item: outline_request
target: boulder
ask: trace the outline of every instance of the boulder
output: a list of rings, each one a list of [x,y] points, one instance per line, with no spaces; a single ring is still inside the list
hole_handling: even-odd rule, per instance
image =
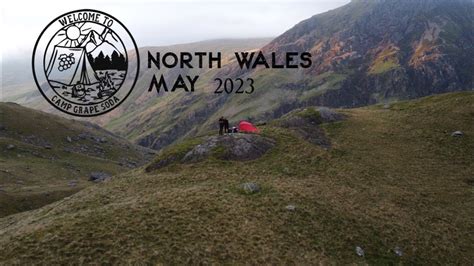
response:
[[[403,254],[403,252],[401,248],[397,246],[398,247],[393,248],[395,249],[393,250],[396,256],[401,257]]]
[[[455,131],[450,135],[453,137],[461,137],[465,134],[461,131]]]
[[[246,161],[250,160],[254,160],[262,156],[275,145],[275,141],[255,134],[242,134],[238,133],[229,135],[208,137],[204,142],[196,146],[184,155],[181,161],[184,162],[195,162],[203,160],[212,155],[219,159],[226,160]]]
[[[104,137],[95,137],[94,140],[98,143],[107,143],[107,139]]]
[[[96,182],[100,182],[104,181],[110,177],[110,174],[109,174],[105,172],[92,172],[89,177],[89,181]]]
[[[344,116],[341,114],[337,112],[332,109],[325,107],[321,107],[318,109],[322,122],[324,123],[335,122],[344,119]]]
[[[364,251],[360,246],[356,246],[355,250],[357,255],[360,257],[361,257],[365,256],[365,252]]]
[[[218,145],[218,141],[221,136],[214,136],[206,139],[203,143],[199,144],[193,148],[188,152],[185,154],[181,161],[184,162],[196,162],[201,161],[208,157],[211,153],[217,146]]]
[[[241,187],[246,194],[254,194],[260,192],[261,189],[259,185],[255,183],[251,182],[249,182],[241,184]]]
[[[12,144],[8,144],[6,148],[8,149],[6,150],[11,150],[15,149],[16,146]]]

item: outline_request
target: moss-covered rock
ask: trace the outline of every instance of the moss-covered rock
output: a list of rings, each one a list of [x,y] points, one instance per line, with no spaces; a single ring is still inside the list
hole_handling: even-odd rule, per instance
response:
[[[145,170],[150,172],[174,163],[193,163],[202,161],[210,157],[221,160],[231,160],[240,161],[255,160],[263,155],[275,145],[275,141],[271,139],[255,134],[245,134],[238,133],[220,136],[212,136],[202,139],[198,139],[190,140],[178,145],[165,150]]]
[[[326,136],[324,131],[318,126],[321,124],[339,121],[345,119],[344,115],[326,107],[309,107],[302,109],[298,109],[290,112],[271,124],[281,127],[290,129],[300,137],[314,144],[328,149],[331,145],[330,141]]]

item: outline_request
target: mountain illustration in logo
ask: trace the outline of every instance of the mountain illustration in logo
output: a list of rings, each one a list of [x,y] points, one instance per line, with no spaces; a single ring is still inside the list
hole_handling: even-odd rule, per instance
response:
[[[106,57],[107,55],[110,57],[114,51],[118,54],[121,54],[117,48],[120,47],[121,44],[119,39],[113,36],[113,33],[106,29],[104,33],[100,34],[93,30],[88,33],[81,43],[80,46],[85,48],[87,53],[92,55],[94,58],[98,57],[101,51]]]

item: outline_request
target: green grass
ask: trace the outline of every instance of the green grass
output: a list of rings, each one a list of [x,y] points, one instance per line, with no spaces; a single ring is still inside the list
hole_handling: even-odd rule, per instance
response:
[[[88,181],[91,172],[103,171],[113,175],[129,170],[127,167],[119,164],[125,160],[133,161],[139,163],[146,160],[146,149],[139,148],[128,142],[99,130],[91,128],[78,121],[69,120],[9,103],[0,103],[0,111],[1,123],[6,129],[0,131],[0,217],[23,211],[35,209],[73,194],[93,183]],[[67,138],[75,138],[80,134],[88,134],[87,138],[79,139],[69,142]],[[106,138],[107,143],[100,143],[89,137]],[[32,144],[24,141],[29,137],[34,140]],[[70,181],[75,181],[76,186],[70,186]],[[15,149],[8,149],[8,145],[14,145]],[[50,149],[43,147],[46,143],[50,145]],[[102,153],[95,152],[98,148]]]
[[[374,75],[380,74],[396,69],[400,68],[399,60],[397,56],[399,50],[400,49],[395,47],[389,46],[382,51],[378,53],[371,66],[369,70],[369,74]]]
[[[381,62],[374,65],[373,66],[370,71],[369,73],[372,74],[379,74],[387,72],[391,70],[399,68],[401,66],[394,60],[387,60],[382,62]]]
[[[304,91],[300,97],[300,100],[304,101],[305,100],[309,100],[314,97],[316,97],[323,94],[329,90],[335,90],[339,89],[343,81],[348,77],[348,73],[336,73],[329,71],[317,76],[314,80],[310,80],[309,86],[310,90]]]
[[[304,118],[308,120],[315,121],[320,121],[321,123],[322,119],[320,113],[315,107],[309,107],[295,114],[298,116]]]
[[[474,139],[474,92],[441,95],[408,102],[393,103],[390,109],[375,106],[340,111],[347,115],[347,120],[322,125],[334,147],[326,150],[302,140],[288,130],[270,125],[263,128],[262,135],[276,140],[277,145],[262,157],[252,162],[234,162],[212,159],[193,164],[176,164],[146,174],[143,168],[120,174],[108,182],[85,189],[70,197],[37,210],[23,213],[0,219],[0,262],[6,264],[54,263],[195,264],[351,264],[470,264],[474,259],[472,230],[473,212],[472,182]],[[262,186],[262,193],[247,195],[238,188],[243,182],[255,182]],[[364,247],[366,257],[360,258],[354,253],[355,246]],[[465,133],[460,139],[449,136],[456,129]],[[403,257],[397,257],[392,250],[398,246],[403,250]],[[285,209],[289,203],[296,206],[294,213]],[[178,153],[189,148],[187,144],[173,151]]]
[[[155,170],[156,164],[162,161],[166,160],[170,160],[170,164],[174,164],[178,163],[183,157],[197,145],[202,142],[202,138],[192,138],[194,139],[189,139],[166,148],[160,152],[156,158],[152,161],[146,169],[146,171],[151,171]]]

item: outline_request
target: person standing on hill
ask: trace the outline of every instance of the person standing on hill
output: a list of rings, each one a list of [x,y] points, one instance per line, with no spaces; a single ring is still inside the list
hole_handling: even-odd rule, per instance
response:
[[[223,135],[224,123],[225,118],[223,116],[219,118],[219,135]]]
[[[224,119],[224,131],[225,133],[229,133],[229,122],[225,117]]]

